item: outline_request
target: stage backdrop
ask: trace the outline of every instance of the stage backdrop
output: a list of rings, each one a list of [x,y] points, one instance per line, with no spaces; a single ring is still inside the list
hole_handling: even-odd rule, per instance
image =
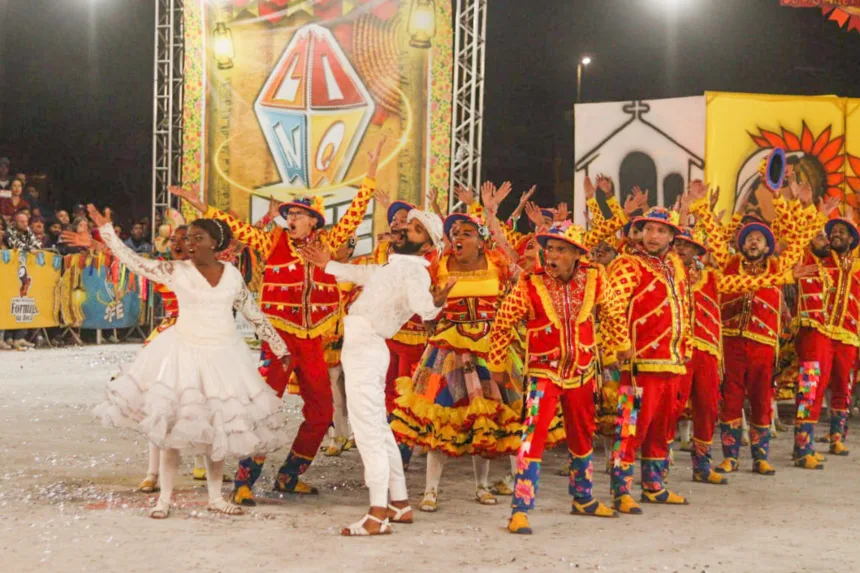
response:
[[[856,200],[857,180],[853,177],[846,186],[846,166],[857,161],[846,153],[846,128],[849,117],[845,113],[851,106],[850,100],[832,96],[790,96],[713,92],[706,94],[707,108],[706,177],[711,186],[719,186],[721,191],[719,208],[732,212],[755,212],[769,221],[773,215],[771,195],[762,184],[759,169],[762,160],[776,147],[784,147],[789,162],[805,181],[811,184],[816,202],[827,196],[836,196],[843,199],[841,212],[857,219]],[[857,131],[856,120],[850,119],[855,125],[851,130]]]
[[[584,222],[585,202],[582,186],[585,176],[608,175],[616,183],[616,193],[622,203],[635,185],[649,192],[649,204],[671,206],[690,180],[703,177],[704,161],[705,105],[703,96],[694,97],[581,104],[574,105],[576,153],[574,183],[574,206],[575,220],[580,223]]]
[[[186,65],[185,128],[183,177],[186,187],[198,184],[210,204],[253,221],[265,214],[270,194],[282,202],[298,195],[319,194],[325,198],[328,222],[336,221],[350,203],[367,169],[367,152],[382,133],[388,136],[377,184],[392,196],[422,205],[429,186],[437,188],[443,201],[447,191],[450,144],[451,56],[451,9],[449,0],[436,1],[435,33],[430,49],[410,47],[409,25],[412,0],[334,0],[300,1],[228,0],[221,2],[186,2]],[[361,226],[358,253],[370,251],[374,234],[372,206],[365,224]],[[384,214],[376,213],[376,223],[385,223]]]

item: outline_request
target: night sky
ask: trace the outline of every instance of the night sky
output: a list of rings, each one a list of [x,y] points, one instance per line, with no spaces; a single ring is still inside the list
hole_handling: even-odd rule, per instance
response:
[[[573,150],[570,110],[576,91],[576,64],[583,53],[594,59],[583,80],[583,102],[696,95],[708,90],[795,94],[835,94],[860,98],[860,33],[849,33],[823,18],[819,10],[781,8],[776,0],[489,0],[484,135],[484,176],[495,181],[512,180],[518,190],[537,182],[544,202],[551,200],[554,156],[562,159],[562,179],[571,179]],[[51,177],[53,194],[66,205],[78,200],[111,203],[122,217],[147,213],[150,195],[154,3],[150,0],[0,0],[0,155],[10,155],[14,164],[30,172],[44,171]]]

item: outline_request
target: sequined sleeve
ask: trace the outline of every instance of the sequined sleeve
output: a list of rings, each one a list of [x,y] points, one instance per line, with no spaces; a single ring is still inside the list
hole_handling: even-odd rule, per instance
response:
[[[622,229],[628,221],[628,217],[615,197],[612,196],[607,199],[607,204],[612,214],[610,219],[604,218],[602,212],[596,199],[592,198],[587,201],[587,207],[592,218],[592,225],[590,230],[586,234],[584,239],[586,247],[590,249],[602,241],[612,242],[617,232]]]
[[[508,348],[513,339],[514,327],[528,315],[529,309],[529,300],[527,288],[529,278],[527,274],[518,281],[513,290],[504,298],[501,307],[494,320],[490,336],[490,346],[487,363],[488,369],[492,372],[504,372],[508,356]]]
[[[612,352],[611,344],[613,340],[619,338],[612,333],[619,333],[627,330],[625,310],[625,304],[615,291],[609,285],[607,271],[601,267],[598,267],[598,290],[596,300],[599,307],[600,327],[599,338],[602,356]]]
[[[604,342],[607,353],[605,359],[607,364],[615,363],[617,353],[631,349],[629,329],[626,318],[626,314],[634,291],[639,283],[640,277],[638,265],[630,256],[623,255],[616,258],[609,267],[607,273],[607,282],[608,288],[611,292],[608,296],[614,297],[613,303],[625,317],[621,327],[610,330],[608,325],[601,328],[601,338]]]
[[[287,348],[283,340],[268,320],[261,311],[244,282],[240,281],[242,287],[234,300],[233,308],[242,313],[247,320],[253,325],[256,333],[262,340],[268,343],[273,353],[279,358],[287,355]]]
[[[348,241],[349,238],[355,233],[362,221],[368,208],[369,203],[376,186],[376,180],[365,177],[359,189],[345,213],[325,236],[324,240],[331,250],[335,250]]]
[[[99,227],[100,236],[112,253],[133,272],[154,282],[163,284],[171,287],[173,273],[175,268],[174,263],[161,260],[145,258],[137,254],[127,246],[116,236],[112,223]]]
[[[209,207],[203,217],[220,220],[228,224],[235,239],[245,244],[264,255],[268,255],[272,249],[274,242],[274,234],[258,228],[212,207]]]

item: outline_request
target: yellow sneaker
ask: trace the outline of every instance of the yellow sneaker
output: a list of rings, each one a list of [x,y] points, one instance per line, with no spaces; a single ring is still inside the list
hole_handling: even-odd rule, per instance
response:
[[[707,472],[707,474],[703,474],[702,472],[693,472],[693,478],[694,482],[718,485],[724,485],[728,484],[728,479],[723,475],[712,470]]]
[[[575,500],[572,501],[571,514],[610,518],[616,518],[620,516],[617,511],[603,504],[599,500],[591,498],[591,500],[584,503],[580,503]]]
[[[508,529],[510,533],[524,535],[531,535],[533,532],[529,523],[527,514],[524,512],[515,512],[509,520]]]
[[[734,458],[726,458],[713,470],[719,473],[724,474],[728,473],[737,472],[739,468],[738,460]]]
[[[753,472],[761,475],[770,476],[776,474],[775,468],[766,460],[756,460],[753,465]]]
[[[305,495],[318,495],[320,491],[316,488],[299,479],[296,483],[294,487],[290,488],[285,487],[280,484],[280,481],[276,481],[273,491],[277,493],[287,493]]]
[[[689,504],[685,497],[663,488],[664,489],[654,492],[642,490],[641,501],[645,503],[675,505],[687,505]]]
[[[513,495],[513,477],[509,472],[503,479],[499,480],[492,485],[490,489],[490,493],[500,496]]]
[[[205,467],[194,467],[192,470],[192,476],[194,480],[201,481],[206,480],[206,471]]]
[[[247,507],[253,507],[257,505],[252,491],[249,486],[243,485],[233,491],[231,495],[231,501],[233,504]]]
[[[843,442],[834,442],[830,444],[829,452],[834,455],[842,456],[846,456],[850,453],[849,449],[845,446]]]
[[[330,443],[323,451],[323,454],[327,457],[335,457],[340,456],[343,451],[345,451],[345,446],[347,441],[346,438],[334,438]]]
[[[624,494],[619,497],[614,499],[613,504],[614,507],[618,512],[631,515],[640,515],[644,512],[629,494]]]
[[[793,464],[797,467],[804,469],[823,470],[825,466],[813,455],[809,455],[796,459]]]

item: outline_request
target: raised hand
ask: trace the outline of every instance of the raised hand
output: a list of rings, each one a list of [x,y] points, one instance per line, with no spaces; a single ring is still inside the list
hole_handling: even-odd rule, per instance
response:
[[[268,213],[267,215],[269,219],[273,219],[279,216],[279,204],[277,200],[271,194],[269,204]]]
[[[96,209],[96,207],[92,204],[88,204],[87,207],[88,213],[90,220],[92,220],[96,227],[100,227],[107,224],[111,224],[111,213],[109,208],[105,208],[104,215]]]
[[[497,206],[501,205],[507,197],[512,191],[512,185],[510,181],[505,181],[496,191],[494,195],[496,202]]]
[[[793,192],[801,204],[805,207],[813,204],[813,194],[811,184],[804,182],[798,182]],[[837,204],[838,206],[838,199]]]
[[[387,139],[387,135],[382,135],[378,140],[375,148],[368,152],[368,157],[369,161],[368,170],[366,175],[368,178],[375,179],[376,177],[380,159],[383,146],[385,145]]]
[[[830,216],[831,213],[838,208],[841,203],[841,199],[837,196],[831,196],[826,197],[819,200],[819,208],[822,213],[827,216]],[[810,192],[811,195],[811,189]]]
[[[430,203],[430,207],[432,211],[440,217],[444,218],[442,211],[439,205],[438,198],[438,191],[435,187],[431,187],[428,192],[428,198]]]
[[[709,187],[701,180],[697,179],[691,181],[689,185],[688,192],[691,202],[695,202],[705,198],[709,192]]]
[[[525,210],[526,214],[529,219],[535,226],[539,228],[543,225],[543,215],[540,208],[533,202],[530,201],[525,204]]]
[[[536,191],[536,185],[533,185],[529,190],[520,197],[519,204],[522,208],[527,203]]]
[[[90,233],[85,231],[83,232],[70,231],[66,230],[61,232],[60,238],[62,243],[77,247],[81,247],[90,249],[94,246],[94,241]]]
[[[314,242],[299,250],[302,258],[320,268],[324,269],[332,257],[331,252],[327,249],[323,248],[320,243]]]
[[[455,195],[459,201],[468,207],[475,203],[476,200],[475,195],[472,189],[461,187],[463,186],[459,186],[455,188]]]
[[[442,307],[447,299],[448,295],[456,284],[457,279],[451,278],[444,287],[438,287],[432,284],[430,291],[433,297],[435,307]]]
[[[586,200],[592,200],[595,196],[595,188],[593,183],[590,177],[586,176],[584,180],[583,187]]]
[[[720,192],[720,188],[718,185],[715,190],[712,191],[709,197],[709,208],[712,213],[717,204],[719,200]]]
[[[378,188],[373,191],[373,197],[377,205],[383,209],[387,211],[390,206],[392,201],[387,192]]]
[[[639,186],[634,186],[632,191],[635,198],[637,209],[647,210],[648,205],[648,201],[649,191],[647,188],[644,192]]]
[[[495,197],[496,191],[495,185],[489,181],[485,181],[481,186],[481,197],[484,208],[489,214],[495,215],[498,208],[498,204]]]
[[[598,174],[597,179],[597,184],[598,188],[602,191],[607,199],[614,195],[614,185],[611,179],[602,174]]]

